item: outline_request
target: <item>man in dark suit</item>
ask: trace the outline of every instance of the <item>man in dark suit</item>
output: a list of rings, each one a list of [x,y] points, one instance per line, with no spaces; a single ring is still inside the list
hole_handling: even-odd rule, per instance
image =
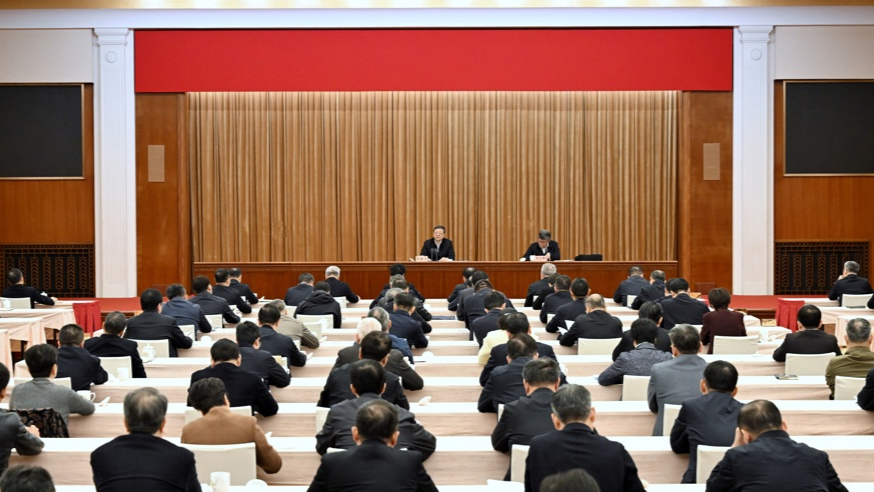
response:
[[[484,302],[484,306],[487,312],[484,316],[479,318],[473,322],[471,330],[479,346],[482,348],[483,340],[488,333],[498,329],[497,320],[501,316],[501,312],[505,307],[504,301],[505,297],[501,292],[495,291],[491,291],[485,297]]]
[[[479,398],[477,407],[479,412],[488,413],[496,413],[499,405],[515,401],[526,394],[523,384],[522,372],[525,364],[533,359],[537,353],[537,347],[535,341],[529,335],[521,334],[507,341],[508,364],[496,368],[491,372]]]
[[[333,320],[332,325],[333,328],[340,328],[342,321],[341,308],[331,292],[331,288],[328,282],[324,281],[320,281],[315,284],[312,294],[303,301],[299,303],[295,309],[293,317],[297,318],[298,315],[331,315]]]
[[[452,292],[447,298],[448,306],[448,310],[453,311],[458,311],[459,293],[465,289],[470,287],[470,278],[477,270],[473,267],[467,267],[463,269],[463,282],[455,286]]]
[[[90,338],[84,342],[84,348],[93,356],[117,357],[130,356],[132,365],[132,378],[147,378],[142,361],[139,355],[137,342],[122,338],[127,322],[124,314],[118,311],[114,311],[107,314],[103,327],[103,334],[97,337]]]
[[[661,324],[662,320],[662,309],[660,304],[655,302],[648,301],[639,308],[639,318],[652,320],[657,326]],[[623,332],[619,343],[613,352],[612,357],[614,361],[618,359],[621,354],[634,349],[635,345],[630,330]],[[659,327],[657,336],[654,344],[656,348],[662,351],[671,353],[671,344],[669,332],[663,328]]]
[[[541,267],[540,273],[541,277],[538,281],[534,282],[529,285],[524,303],[524,307],[532,307],[535,297],[539,295],[543,290],[549,288],[548,280],[550,276],[556,274],[556,266],[552,263],[544,263]]]
[[[650,285],[643,277],[643,270],[638,266],[632,266],[629,270],[629,274],[626,280],[622,281],[614,292],[613,300],[618,304],[628,307],[627,298],[629,295],[638,296],[643,288]]]
[[[380,301],[386,294],[388,290],[392,288],[392,284],[399,278],[405,278],[406,268],[404,264],[400,263],[396,263],[390,266],[390,276],[389,283],[385,285],[382,290],[374,299],[369,306],[369,310],[380,305],[381,307]],[[409,292],[422,302],[426,300],[424,296],[420,293],[417,290],[413,284],[408,282]]]
[[[56,377],[61,378],[71,377],[71,386],[74,391],[89,390],[92,384],[100,385],[108,381],[108,374],[101,366],[100,359],[96,356],[92,355],[83,347],[84,335],[82,328],[75,324],[69,324],[62,327],[59,333],[59,342],[61,346],[58,350],[57,362],[58,368]]]
[[[863,410],[874,411],[874,369],[871,369],[866,376],[866,381],[864,386],[857,396],[857,403]]]
[[[268,304],[262,307],[258,313],[258,318],[260,326],[260,335],[259,346],[261,350],[270,354],[282,356],[287,358],[289,366],[297,367],[301,367],[305,366],[307,359],[307,355],[299,350],[291,337],[276,332],[276,329],[279,324],[281,318],[281,314],[275,305]]]
[[[196,295],[188,300],[201,307],[202,312],[206,315],[213,315],[220,314],[225,322],[230,323],[239,323],[241,318],[233,312],[227,300],[219,296],[213,295],[209,279],[204,276],[197,276],[193,281],[192,286]]]
[[[395,297],[394,302],[395,310],[390,313],[391,324],[390,333],[395,336],[406,340],[411,347],[416,348],[427,348],[429,342],[424,333],[420,322],[415,320],[411,316],[414,310],[415,299],[412,294],[402,292]]]
[[[481,386],[485,386],[493,370],[498,367],[508,364],[508,347],[507,343],[501,343],[494,346],[489,353],[489,357],[480,375],[480,382]],[[531,337],[531,328],[527,316],[522,313],[515,313],[503,315],[504,328],[507,332],[508,340],[523,334]],[[550,358],[557,361],[557,357],[554,352],[552,346],[539,342],[535,342],[537,354],[539,358]],[[562,384],[567,383],[563,379]]]
[[[212,331],[212,327],[200,306],[187,300],[185,288],[180,284],[171,284],[166,290],[168,302],[163,304],[161,310],[161,314],[175,318],[178,326],[191,325],[195,327],[195,332],[208,333]]]
[[[786,335],[782,343],[772,354],[773,359],[778,362],[786,362],[786,353],[801,354],[820,354],[832,352],[838,356],[843,355],[835,336],[822,331],[821,312],[817,306],[808,304],[801,307],[797,314],[797,332]]]
[[[465,314],[465,305],[466,299],[473,295],[475,292],[475,286],[482,280],[488,280],[488,275],[482,271],[475,271],[470,278],[470,287],[466,288],[459,292],[456,316],[457,320],[466,321]],[[467,322],[464,326],[468,326]]]
[[[542,289],[535,297],[532,303],[531,307],[535,310],[539,310],[543,309],[543,305],[547,297],[555,293],[555,283],[560,274],[554,273],[547,278],[547,286]]]
[[[256,412],[265,417],[274,416],[278,410],[278,404],[270,393],[267,386],[257,373],[248,371],[241,368],[241,358],[239,348],[236,343],[228,339],[220,339],[214,343],[210,350],[211,360],[211,366],[193,373],[190,381],[192,385],[199,380],[214,377],[222,380],[227,390],[229,402],[232,407],[245,406],[251,406],[253,412]]]
[[[690,325],[679,325],[670,331],[673,359],[656,364],[652,368],[652,373],[647,391],[647,397],[650,410],[657,414],[653,431],[653,436],[662,436],[664,431],[663,426],[664,404],[682,404],[686,399],[700,396],[700,381],[707,363],[698,354],[700,350],[700,340],[698,331]]]
[[[739,413],[734,442],[721,461],[716,465],[707,481],[707,492],[717,492],[742,490],[747,492],[818,490],[834,492],[846,492],[826,453],[796,442],[790,439],[778,408],[768,400],[755,400],[743,406]]]
[[[330,408],[335,404],[355,397],[350,388],[350,380],[351,365],[347,364],[332,370],[321,393],[317,406]],[[388,334],[380,331],[373,331],[364,336],[360,343],[360,349],[359,358],[378,361],[385,368],[391,349],[391,341]],[[382,395],[382,399],[408,410],[409,404],[396,374],[386,372],[386,388]]]
[[[554,286],[555,292],[547,296],[544,301],[539,316],[541,323],[547,323],[549,314],[555,314],[560,307],[573,302],[573,298],[569,292],[571,281],[570,277],[563,275],[559,275],[555,280]]]
[[[30,298],[30,308],[33,309],[35,303],[52,306],[57,300],[57,298],[47,296],[44,292],[41,292],[32,286],[28,286],[24,285],[25,280],[22,272],[17,268],[11,268],[7,275],[7,280],[10,285],[5,288],[0,296],[7,298]]]
[[[352,429],[352,436],[358,446],[345,452],[325,454],[310,486],[307,492],[379,492],[387,490],[398,490],[422,492],[437,492],[437,488],[422,465],[423,456],[418,452],[395,449],[398,438],[398,413],[395,407],[379,399],[375,399],[364,404],[356,411],[355,425]]]
[[[289,386],[291,377],[289,371],[278,363],[270,352],[263,350],[259,350],[261,335],[258,325],[248,321],[237,324],[236,335],[241,357],[240,367],[244,370],[258,374],[266,385],[281,388]]]
[[[297,306],[307,298],[313,291],[314,278],[312,274],[308,273],[303,273],[299,275],[298,281],[299,281],[298,285],[291,287],[287,290],[284,301],[287,306]]]
[[[471,329],[473,323],[479,318],[485,316],[486,312],[485,305],[485,296],[494,290],[491,283],[486,279],[476,282],[474,290],[474,294],[465,298],[463,307],[459,306],[459,313],[463,310],[463,319],[467,328]],[[506,307],[511,308],[513,307],[512,303],[505,295],[501,294],[504,298],[504,303]],[[472,340],[472,331],[470,340]]]
[[[632,309],[640,309],[645,302],[659,302],[666,298],[665,287],[665,275],[664,271],[658,270],[652,270],[650,277],[650,284],[643,286],[631,306]]]
[[[593,294],[585,299],[587,314],[578,316],[569,330],[560,337],[559,341],[562,346],[573,346],[579,338],[595,338],[604,339],[621,337],[623,330],[622,321],[606,312],[606,304],[604,298],[598,294]]]
[[[674,278],[669,281],[667,285],[672,297],[661,301],[663,312],[663,327],[669,330],[678,324],[686,324],[699,325],[703,324],[703,318],[704,314],[708,313],[709,309],[705,303],[693,298],[688,295],[689,284],[684,278]]]
[[[380,307],[376,307],[369,310],[366,316],[369,318],[373,318],[379,321],[383,332],[388,333],[392,344],[392,350],[396,350],[402,354],[407,358],[411,365],[414,363],[412,351],[405,339],[402,339],[390,334],[389,331],[391,327],[391,319],[389,313],[384,309]],[[362,338],[366,333],[360,337]]]
[[[130,434],[118,437],[92,451],[90,462],[97,492],[150,492],[158,490],[171,490],[185,492],[201,492],[193,452],[173,444],[159,436],[163,430],[168,403],[167,398],[151,387],[136,388],[124,397],[125,426]]]
[[[329,290],[328,291],[332,297],[345,297],[348,303],[353,304],[359,302],[360,298],[352,291],[348,284],[339,280],[340,272],[339,267],[331,265],[327,268],[325,273],[327,282],[329,286]]]
[[[426,256],[432,261],[455,261],[455,252],[451,240],[445,238],[445,226],[438,225],[433,228],[433,238],[426,240],[421,248],[420,256]]]
[[[551,231],[544,229],[539,231],[536,242],[532,243],[528,248],[521,259],[523,261],[530,261],[530,256],[545,256],[547,261],[556,261],[560,260],[560,251],[558,243],[555,241],[551,240]]]
[[[191,338],[185,336],[178,326],[174,318],[160,314],[159,309],[162,303],[163,297],[157,289],[147,289],[142,293],[140,301],[143,313],[128,320],[124,338],[139,340],[158,340],[165,339],[169,341],[169,349],[170,357],[178,357],[177,348],[187,349],[191,347],[193,342]]]
[[[534,437],[531,441],[528,456],[526,460],[525,492],[539,492],[541,482],[548,476],[571,469],[582,468],[594,478],[602,491],[617,492],[644,492],[635,463],[623,445],[598,435],[594,430],[595,415],[590,392],[582,386],[570,384],[557,389],[552,398],[553,422],[557,431]]]
[[[230,280],[229,281],[229,286],[233,289],[251,305],[258,304],[259,300],[255,293],[251,289],[249,285],[242,283],[242,273],[240,269],[236,267],[233,267],[228,270]]]
[[[571,282],[570,289],[570,294],[572,298],[572,302],[564,304],[557,309],[554,316],[546,325],[546,331],[550,333],[557,333],[568,328],[566,322],[568,320],[573,320],[582,315],[586,314],[587,310],[585,303],[586,298],[590,291],[588,283],[585,278],[576,278]]]
[[[860,268],[859,262],[851,261],[847,261],[844,265],[843,273],[838,278],[831,288],[828,296],[830,300],[838,300],[842,305],[842,298],[843,294],[869,294],[874,293],[868,279],[859,276]]]
[[[392,347],[385,366],[385,370],[400,377],[404,389],[414,391],[421,390],[424,386],[422,377],[407,362],[403,353]],[[369,333],[375,331],[386,332],[378,319],[371,317],[360,319],[356,330],[355,341],[351,346],[340,349],[332,370],[359,360],[360,348],[360,341]]]
[[[391,282],[392,288],[387,292],[385,297],[380,301],[379,306],[384,308],[390,313],[394,311],[394,300],[397,295],[402,292],[413,294],[410,290],[409,285],[405,278],[399,276]],[[433,330],[429,322],[433,318],[430,312],[425,308],[423,303],[419,299],[414,296],[413,299],[415,308],[411,314],[412,318],[420,322],[424,333],[429,333]]]
[[[639,318],[634,320],[629,330],[631,334],[635,347],[632,351],[623,352],[613,364],[601,372],[597,379],[598,385],[607,386],[624,383],[624,376],[651,376],[652,367],[656,364],[671,359],[671,354],[657,349],[654,344],[659,329],[653,321],[649,319]]]
[[[670,432],[670,441],[672,449],[676,454],[689,454],[689,465],[680,483],[696,483],[697,449],[699,445],[716,446],[730,446],[733,442],[737,425],[737,417],[743,405],[733,397],[737,394],[737,385],[738,372],[731,363],[724,361],[714,361],[707,365],[701,385],[702,396],[688,399],[684,401]]]
[[[351,429],[355,424],[355,416],[358,409],[369,401],[378,400],[386,387],[385,370],[377,361],[367,359],[355,361],[350,365],[350,380],[355,398],[338,403],[332,406],[323,427],[316,436],[316,451],[320,454],[325,454],[329,448],[351,449],[356,445],[352,437]],[[398,429],[399,433],[397,448],[421,452],[425,461],[436,448],[436,438],[415,420],[415,414],[395,405],[399,415]]]
[[[214,274],[215,284],[212,288],[212,293],[216,296],[220,297],[226,300],[230,306],[235,307],[243,314],[248,314],[252,312],[251,305],[240,295],[238,291],[230,286],[230,277],[228,269],[220,268]]]

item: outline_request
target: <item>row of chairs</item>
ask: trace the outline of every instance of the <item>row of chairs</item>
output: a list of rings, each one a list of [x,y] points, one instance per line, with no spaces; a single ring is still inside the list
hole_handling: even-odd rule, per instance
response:
[[[754,354],[758,352],[758,348],[759,336],[754,336],[732,337],[728,336],[714,336],[714,354]],[[578,355],[611,355],[621,339],[620,338],[598,339],[579,338],[578,342]]]

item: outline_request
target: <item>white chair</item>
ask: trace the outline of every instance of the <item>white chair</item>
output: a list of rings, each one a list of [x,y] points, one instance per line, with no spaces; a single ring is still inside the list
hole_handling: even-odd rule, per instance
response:
[[[858,394],[865,384],[866,378],[862,378],[839,376],[835,376],[835,387],[834,400],[855,400]]]
[[[179,325],[180,330],[182,331],[184,335],[193,340],[195,340],[195,326],[193,325]]]
[[[343,452],[347,450],[346,449],[329,447],[326,452],[326,453],[330,454],[331,453]]]
[[[622,338],[597,339],[578,338],[578,355],[611,355]]]
[[[633,304],[637,297],[636,295],[627,295],[626,297],[626,301],[625,305],[626,307],[631,308],[632,304]]]
[[[555,315],[555,313],[550,313],[546,315],[547,320],[547,324],[551,322]]]
[[[186,407],[184,417],[184,424],[186,425],[191,422],[200,418],[203,416],[199,410],[190,407]],[[231,412],[245,416],[252,416],[251,406],[230,407]]]
[[[733,337],[727,336],[715,336],[713,342],[714,347],[713,354],[756,354],[758,350],[758,336]]]
[[[336,328],[333,325],[333,315],[304,315],[300,314],[296,316],[299,321],[309,328],[310,327],[309,323],[318,322],[324,320],[325,324],[325,328],[329,327]]]
[[[647,390],[651,376],[639,376],[625,375],[623,378],[621,401],[647,401]]]
[[[30,298],[12,298],[0,297],[0,305],[2,305],[4,301],[9,301],[11,309],[32,309],[31,304]]]
[[[71,378],[56,378],[51,380],[55,384],[68,388],[72,389]],[[32,380],[32,378],[20,378],[16,377],[14,380],[14,384],[17,385],[22,384],[28,382]]]
[[[334,297],[334,299],[340,306],[341,310],[346,309],[348,302],[346,298],[344,297]]]
[[[873,294],[842,294],[842,302],[841,306],[847,308],[866,308],[868,302],[871,298]]]
[[[127,368],[129,377],[132,377],[132,367],[131,356],[122,356],[120,357],[99,357],[101,366],[107,373],[117,376],[119,368]]]
[[[497,416],[497,420],[500,420],[504,410],[504,404],[500,404],[498,405]]]
[[[318,338],[321,338],[323,332],[327,331],[329,325],[333,321],[328,321],[324,319],[319,319],[315,321],[305,321],[301,320],[301,323],[309,330]]]
[[[713,446],[699,445],[697,449],[696,483],[702,484],[706,483],[716,465],[723,459],[725,452],[731,447]]]
[[[784,370],[784,374],[791,374],[801,376],[820,376],[824,375],[830,360],[837,355],[833,352],[821,354],[799,354],[787,353]]]
[[[213,329],[219,329],[223,328],[223,320],[221,314],[215,314],[211,315],[206,315],[206,317]]]
[[[663,435],[669,436],[680,411],[682,405],[670,404],[665,404],[663,411]]]
[[[524,482],[525,480],[526,461],[529,451],[529,446],[514,444],[511,449],[511,460],[510,481],[515,482]]]
[[[257,477],[255,442],[242,444],[220,445],[207,445],[179,444],[184,448],[188,449],[195,454],[197,476],[206,478],[216,471],[230,472],[231,486],[240,486]]]
[[[169,340],[165,339],[155,340],[142,340],[130,339],[138,343],[137,349],[140,356],[145,362],[146,356],[144,355],[144,351],[147,346],[152,346],[155,350],[154,358],[163,357],[170,357],[169,344]]]
[[[565,320],[565,324],[567,329],[569,330],[572,326],[575,321],[576,320]]]
[[[320,407],[316,407],[315,415],[315,419],[316,433],[320,432],[323,428],[329,414],[330,408]]]
[[[288,364],[287,357],[279,355],[273,355],[274,360],[282,367],[287,369],[288,368]]]

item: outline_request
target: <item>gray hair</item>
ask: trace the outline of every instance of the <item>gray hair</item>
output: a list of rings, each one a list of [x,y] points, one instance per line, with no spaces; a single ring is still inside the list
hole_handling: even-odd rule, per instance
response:
[[[124,397],[123,408],[124,417],[129,433],[137,433],[154,434],[158,432],[165,419],[168,406],[168,399],[156,389],[151,387],[141,387],[130,392]]]
[[[284,300],[280,299],[277,299],[265,304],[276,307],[279,311],[281,313],[285,312],[287,308],[286,304],[285,304]]]
[[[380,307],[375,307],[369,310],[366,317],[376,319],[381,325],[383,333],[388,331],[390,319],[388,312],[384,308]]]
[[[325,275],[326,277],[335,276],[339,276],[340,274],[340,268],[336,266],[332,265],[328,267],[327,267],[325,271]]]
[[[402,289],[398,288],[390,288],[386,293],[384,297],[386,302],[393,302],[396,296],[399,294],[404,292]]]
[[[606,309],[606,304],[604,299],[602,295],[596,294],[592,294],[586,298],[585,303],[586,307],[590,309]]]
[[[382,323],[378,319],[371,317],[367,317],[359,320],[357,326],[356,331],[356,335],[359,340],[361,340],[369,333],[375,331],[383,331]],[[373,308],[376,309],[383,309],[381,308]]]
[[[848,261],[844,263],[844,267],[848,272],[853,273],[859,273],[860,269],[860,264],[854,261]]]
[[[555,274],[557,270],[556,266],[552,263],[544,263],[541,268],[541,275],[547,276]]]
[[[574,422],[582,422],[588,419],[592,408],[592,404],[591,393],[583,386],[575,384],[568,384],[561,387],[553,395],[551,405],[552,411],[563,424],[568,424]]]
[[[670,330],[669,335],[672,345],[682,354],[693,354],[698,352],[700,348],[700,335],[697,329],[691,325],[687,324],[680,324],[675,326]]]
[[[538,234],[538,239],[543,240],[550,240],[551,238],[551,233],[550,231],[545,229],[541,229]]]
[[[848,322],[846,329],[846,335],[849,342],[856,343],[862,343],[867,342],[871,335],[871,326],[869,321],[864,318],[854,318]]]

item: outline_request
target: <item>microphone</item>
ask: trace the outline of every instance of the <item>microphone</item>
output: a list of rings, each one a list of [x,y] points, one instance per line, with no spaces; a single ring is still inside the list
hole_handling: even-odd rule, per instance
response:
[[[432,248],[431,251],[432,261],[438,261],[439,249],[437,248]]]

